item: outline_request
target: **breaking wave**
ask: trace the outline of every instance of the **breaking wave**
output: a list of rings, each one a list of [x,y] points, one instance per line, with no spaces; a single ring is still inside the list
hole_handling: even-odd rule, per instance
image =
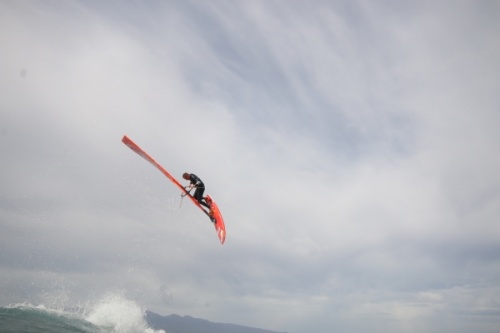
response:
[[[17,333],[21,332],[32,333],[112,333],[166,333],[162,330],[158,331],[152,329],[147,325],[144,312],[135,302],[127,300],[121,296],[110,295],[92,305],[70,309],[59,310],[49,308],[43,305],[19,304],[12,305],[0,308],[0,332],[7,333]]]

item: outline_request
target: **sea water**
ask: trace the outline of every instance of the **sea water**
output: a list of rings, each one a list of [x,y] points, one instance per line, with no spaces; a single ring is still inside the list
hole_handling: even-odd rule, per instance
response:
[[[134,302],[119,296],[110,295],[92,305],[69,309],[62,310],[49,308],[43,305],[21,304],[15,304],[4,307],[0,307],[0,332],[5,333],[127,333],[166,333],[162,330],[156,331],[148,327],[145,318],[144,311]]]

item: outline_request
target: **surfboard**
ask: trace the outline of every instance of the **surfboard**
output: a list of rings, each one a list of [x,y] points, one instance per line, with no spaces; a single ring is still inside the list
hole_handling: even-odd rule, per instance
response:
[[[208,195],[206,195],[205,200],[209,205],[212,218],[214,219],[214,226],[221,244],[224,244],[226,235],[226,231],[224,221],[221,213],[218,206],[214,200]]]

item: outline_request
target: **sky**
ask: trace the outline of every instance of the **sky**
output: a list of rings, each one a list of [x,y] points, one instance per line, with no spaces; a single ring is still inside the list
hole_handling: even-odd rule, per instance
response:
[[[58,308],[91,303],[110,294],[118,294],[146,309],[163,315],[176,314],[291,333],[330,332],[455,332],[497,332],[500,327],[500,53],[500,2],[492,0],[454,1],[265,0],[161,1],[68,1],[0,0],[0,306],[24,302]],[[158,171],[120,142],[126,134],[180,180],[183,171],[198,174],[221,209],[227,229],[226,243],[221,245],[209,220]]]

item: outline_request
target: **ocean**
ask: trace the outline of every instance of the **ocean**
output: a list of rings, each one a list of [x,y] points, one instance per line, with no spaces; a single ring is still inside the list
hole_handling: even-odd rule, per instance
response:
[[[144,312],[133,302],[122,299],[114,299],[96,304],[89,309],[82,307],[61,310],[48,308],[43,305],[18,304],[0,307],[0,333],[166,333],[162,330],[154,330],[147,326]]]

